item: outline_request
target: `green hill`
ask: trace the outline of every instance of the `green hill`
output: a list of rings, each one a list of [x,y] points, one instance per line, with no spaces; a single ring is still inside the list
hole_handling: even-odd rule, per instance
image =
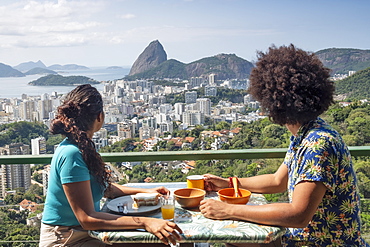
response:
[[[336,82],[336,93],[338,94],[342,94],[346,95],[347,100],[349,100],[370,99],[370,67],[367,68],[356,73],[355,74],[344,79]]]
[[[99,84],[99,82],[90,78],[83,76],[70,76],[66,77],[59,75],[48,75],[35,80],[28,83],[29,85],[40,86],[69,86],[87,84]]]
[[[156,67],[145,71],[140,73],[135,74],[131,76],[126,76],[125,79],[129,79],[130,80],[146,78],[151,79],[173,78],[186,78],[187,74],[186,75],[185,64],[173,59],[171,59],[162,63]]]
[[[364,69],[370,67],[370,50],[364,50],[348,48],[330,48],[328,49],[320,50],[315,53],[323,63],[324,65],[332,70],[332,74],[348,74],[349,71],[359,71]]]
[[[130,76],[126,76],[125,79],[129,80],[140,79],[156,79],[171,78],[188,79],[192,77],[206,77],[210,74],[216,74],[218,79],[222,80],[227,79],[244,79],[248,78],[252,68],[253,68],[253,64],[233,54],[221,54],[214,56],[205,58],[186,64],[173,59],[167,60],[155,67],[147,70],[143,72],[134,74]]]

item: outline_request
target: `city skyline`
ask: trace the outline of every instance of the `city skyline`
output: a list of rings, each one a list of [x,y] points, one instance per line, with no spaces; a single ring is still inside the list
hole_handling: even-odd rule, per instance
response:
[[[24,62],[41,60],[47,66],[55,64],[78,64],[90,67],[97,66],[131,66],[137,57],[152,40],[159,40],[164,47],[169,59],[173,58],[185,63],[189,63],[204,57],[214,56],[220,53],[232,53],[249,61],[254,61],[258,50],[265,51],[271,44],[280,45],[294,44],[298,47],[313,52],[328,48],[346,48],[369,49],[370,35],[366,31],[370,18],[367,12],[370,2],[363,0],[353,1],[335,0],[300,2],[289,0],[283,1],[203,0],[144,0],[140,1],[126,0],[98,0],[94,1],[80,0],[5,0],[0,3],[0,36],[2,41],[0,45],[1,63],[14,66]]]

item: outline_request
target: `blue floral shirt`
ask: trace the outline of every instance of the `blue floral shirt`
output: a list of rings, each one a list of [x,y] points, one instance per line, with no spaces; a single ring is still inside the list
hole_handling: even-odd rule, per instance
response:
[[[288,168],[289,175],[288,186],[289,200],[291,202],[295,187],[299,183],[303,181],[318,181],[323,183],[327,189],[322,201],[312,219],[305,228],[289,228],[283,240],[283,246],[368,246],[361,237],[360,204],[360,200],[357,188],[357,181],[350,154],[347,147],[338,133],[330,126],[319,118],[301,127],[296,136],[292,136],[290,145],[284,161]]]

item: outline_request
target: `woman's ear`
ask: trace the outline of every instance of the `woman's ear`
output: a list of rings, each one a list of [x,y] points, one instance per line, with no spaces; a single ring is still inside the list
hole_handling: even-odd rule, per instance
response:
[[[104,112],[100,112],[97,117],[97,121],[99,122],[103,122],[104,120]]]

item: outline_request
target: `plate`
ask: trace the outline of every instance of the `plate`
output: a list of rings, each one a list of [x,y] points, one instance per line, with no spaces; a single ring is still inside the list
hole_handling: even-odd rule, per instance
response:
[[[119,203],[126,204],[127,206],[127,211],[128,209],[127,215],[143,214],[155,211],[161,207],[159,202],[157,205],[151,206],[141,206],[137,209],[133,209],[132,206],[132,205],[134,201],[132,197],[130,196],[124,196],[113,199],[109,202],[108,202],[107,206],[109,210],[122,214],[124,214],[123,213],[119,211],[118,206]]]

